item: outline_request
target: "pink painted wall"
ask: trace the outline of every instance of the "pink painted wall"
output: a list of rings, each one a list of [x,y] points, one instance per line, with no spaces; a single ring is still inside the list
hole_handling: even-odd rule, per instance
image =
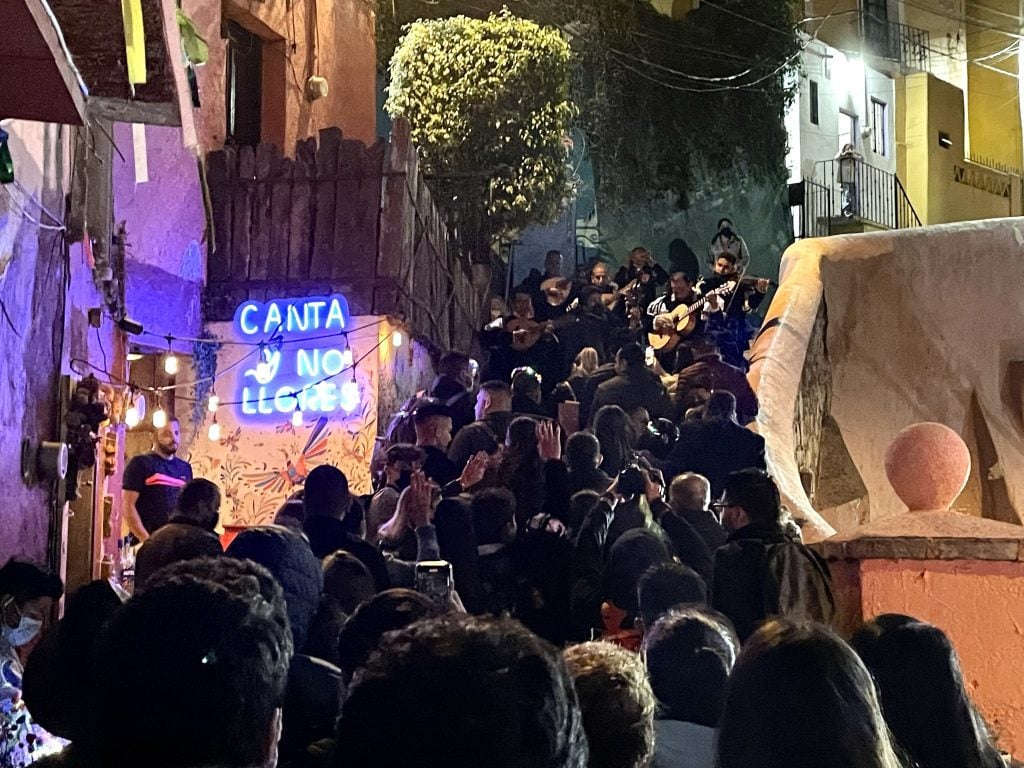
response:
[[[321,128],[340,127],[346,137],[370,143],[375,139],[376,101],[376,67],[375,26],[372,4],[361,0],[262,2],[258,0],[227,0],[223,4],[188,0],[183,5],[210,46],[210,61],[198,70],[202,108],[197,117],[197,129],[204,151],[222,147],[225,135],[225,42],[220,36],[221,19],[232,18],[264,39],[263,140],[280,145],[286,155],[292,155],[296,140],[315,135]],[[309,103],[302,93],[307,78],[317,72],[329,82],[328,97]],[[319,51],[314,45],[319,36]]]
[[[1024,756],[1024,686],[1021,675],[1021,660],[1024,656],[1024,563],[995,561],[865,560],[860,563],[860,606],[865,619],[884,613],[903,613],[925,620],[943,629],[951,638],[960,656],[968,691],[1000,738],[1000,746],[1019,758]],[[854,594],[846,590],[846,598]]]

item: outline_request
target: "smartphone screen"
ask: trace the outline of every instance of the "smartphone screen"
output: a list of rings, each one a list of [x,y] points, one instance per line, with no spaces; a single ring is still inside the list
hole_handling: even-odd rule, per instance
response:
[[[430,598],[442,609],[448,609],[453,587],[453,581],[451,564],[446,560],[420,562],[416,566],[416,590]]]

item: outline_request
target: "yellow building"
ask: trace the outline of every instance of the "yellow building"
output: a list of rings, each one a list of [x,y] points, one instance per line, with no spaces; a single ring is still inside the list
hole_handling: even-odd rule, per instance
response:
[[[934,224],[1022,214],[1022,169],[1024,162],[1020,85],[1021,10],[1019,0],[806,0],[804,31],[815,40],[808,48],[822,44],[859,65],[859,72],[882,73],[893,81],[891,125],[895,175],[922,224]],[[865,164],[872,163],[866,143],[874,142],[878,100],[864,106],[865,118],[852,139]],[[801,108],[817,113],[835,106],[828,103],[802,104],[819,93],[809,93],[806,65],[797,102]]]

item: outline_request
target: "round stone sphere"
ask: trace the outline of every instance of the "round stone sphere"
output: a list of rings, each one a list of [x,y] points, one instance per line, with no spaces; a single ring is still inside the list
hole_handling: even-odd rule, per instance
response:
[[[948,510],[965,486],[970,473],[971,459],[968,447],[957,432],[945,425],[933,422],[922,422],[907,427],[900,431],[885,452],[885,470],[891,486],[910,511]]]

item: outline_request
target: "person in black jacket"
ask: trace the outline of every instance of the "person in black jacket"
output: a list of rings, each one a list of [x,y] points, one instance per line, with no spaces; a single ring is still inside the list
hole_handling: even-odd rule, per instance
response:
[[[568,438],[565,447],[565,462],[568,468],[568,492],[570,496],[582,490],[591,490],[601,494],[611,485],[612,478],[599,468],[602,462],[601,446],[596,436],[589,432],[576,432]]]
[[[590,405],[591,412],[595,413],[601,406],[614,404],[629,412],[639,407],[645,407],[651,419],[671,416],[672,406],[664,386],[658,376],[646,366],[644,349],[638,344],[631,343],[622,347],[616,357],[616,375],[598,386],[593,401]]]
[[[712,607],[727,616],[733,623],[741,641],[745,641],[765,619],[773,617],[828,622],[834,610],[828,567],[822,559],[800,542],[799,533],[782,507],[778,490],[772,478],[761,470],[747,469],[730,474],[726,480],[722,500],[716,504],[722,511],[724,524],[732,531],[726,544],[715,552],[712,586]]]
[[[674,478],[670,484],[668,501],[673,515],[686,521],[702,538],[712,554],[725,543],[728,535],[714,511],[710,509],[711,499],[711,492],[709,480],[701,475],[687,472]]]
[[[668,476],[674,477],[684,472],[701,474],[710,481],[712,498],[720,497],[726,476],[732,472],[747,468],[765,468],[765,442],[763,437],[739,425],[736,421],[736,399],[729,391],[717,391],[709,398],[702,420],[695,422],[686,422],[681,426],[679,439],[665,463]]]
[[[472,456],[481,451],[494,455],[505,439],[508,427],[514,416],[512,409],[512,395],[510,386],[503,381],[492,380],[483,383],[478,390],[475,407],[475,420],[457,432],[447,450],[448,459],[461,471]]]

